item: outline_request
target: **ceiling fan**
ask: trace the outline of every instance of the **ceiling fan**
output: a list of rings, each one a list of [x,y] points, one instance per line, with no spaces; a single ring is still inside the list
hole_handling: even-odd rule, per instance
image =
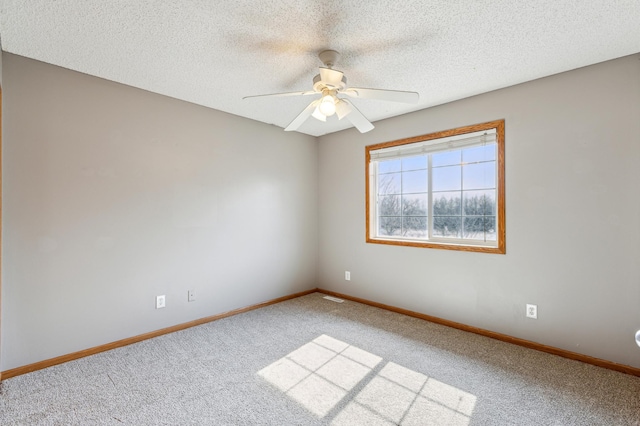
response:
[[[417,92],[347,87],[347,80],[343,72],[332,69],[339,56],[339,52],[332,50],[325,50],[319,53],[319,58],[325,66],[319,68],[320,73],[313,78],[313,90],[307,91],[248,96],[242,99],[265,97],[275,97],[321,95],[320,97],[309,104],[284,130],[289,131],[295,131],[311,116],[321,121],[326,121],[328,116],[337,115],[338,119],[346,118],[362,133],[368,132],[374,128],[371,122],[348,100],[337,95],[344,95],[354,98],[373,99],[406,103],[417,103],[420,97]]]

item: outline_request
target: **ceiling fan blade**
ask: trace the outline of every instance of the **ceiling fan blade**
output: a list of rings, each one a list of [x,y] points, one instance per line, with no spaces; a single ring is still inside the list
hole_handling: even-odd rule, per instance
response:
[[[350,88],[340,92],[352,97],[368,99],[374,99],[388,101],[407,103],[417,103],[419,100],[419,94],[416,92],[379,89],[359,88]]]
[[[294,131],[298,129],[312,114],[315,109],[321,100],[319,99],[312,102],[283,130],[288,131]]]
[[[320,76],[322,81],[332,86],[337,87],[341,85],[344,74],[340,71],[335,70],[328,68],[320,67]]]
[[[347,117],[356,128],[362,133],[366,133],[374,128],[373,124],[352,104],[349,101],[348,103],[352,110],[348,113]],[[346,103],[347,101],[342,100]]]
[[[298,92],[292,92],[280,93],[270,94],[256,95],[246,96],[241,99],[246,99],[253,98],[274,97],[278,97],[299,96],[303,96],[316,94],[319,92],[313,91],[302,91]]]

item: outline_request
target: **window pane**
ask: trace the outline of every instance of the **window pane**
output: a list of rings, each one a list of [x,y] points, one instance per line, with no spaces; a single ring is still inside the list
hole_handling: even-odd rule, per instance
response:
[[[465,165],[463,167],[463,187],[465,190],[472,189],[491,189],[496,188],[495,161],[479,163]]]
[[[461,189],[461,166],[450,166],[446,167],[433,168],[432,173],[432,191],[443,191]]]
[[[496,159],[496,149],[497,145],[494,143],[492,143],[487,145],[464,149],[462,152],[462,159],[463,163],[471,163],[478,162],[491,161]]]
[[[421,169],[427,169],[427,159],[426,155],[419,155],[421,156],[410,157],[402,159],[402,170],[405,171]]]
[[[486,241],[496,241],[495,220],[495,216],[486,216],[482,217],[464,217],[464,238]]]
[[[417,170],[419,171],[402,172],[402,193],[420,193],[427,192],[428,188],[427,183],[428,173],[427,175],[427,170]]]
[[[428,199],[427,194],[413,194],[409,195],[402,195],[402,214],[405,216],[427,216],[427,207]]]
[[[451,151],[439,153],[432,154],[432,166],[435,167],[453,165],[459,165],[461,162],[461,153],[460,149],[455,151]]]
[[[434,193],[432,202],[433,204],[433,215],[446,216],[454,215],[461,216],[461,192],[443,192],[441,193]]]
[[[384,173],[397,172],[401,171],[401,161],[398,159],[395,160],[379,161],[378,166],[378,173]]]
[[[401,235],[402,222],[400,217],[387,217],[381,216],[379,219],[379,224],[378,235],[387,236]]]
[[[378,188],[378,194],[401,194],[401,173],[391,173],[387,174],[379,175]]]
[[[402,221],[403,225],[402,235],[406,237],[415,238],[423,238],[427,237],[427,217],[404,217]]]
[[[378,214],[382,216],[401,216],[401,195],[385,195],[379,197],[379,207]]]
[[[485,190],[483,191],[464,191],[463,194],[464,201],[463,208],[463,214],[467,216],[477,215],[478,216],[495,216],[495,190]]]
[[[461,217],[457,216],[439,216],[433,218],[433,233],[435,237],[461,238]]]

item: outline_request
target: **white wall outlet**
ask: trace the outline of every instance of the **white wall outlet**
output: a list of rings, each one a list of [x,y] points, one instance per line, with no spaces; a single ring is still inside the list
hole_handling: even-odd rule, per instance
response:
[[[345,279],[346,281],[350,281],[351,280],[350,271],[345,271]]]
[[[156,297],[156,309],[164,308],[166,306],[166,302],[165,295],[160,295]]]
[[[196,300],[195,298],[196,298],[195,294],[195,290],[188,290],[188,302],[192,302]]]
[[[537,305],[530,304],[526,304],[526,317],[534,319],[537,319]]]

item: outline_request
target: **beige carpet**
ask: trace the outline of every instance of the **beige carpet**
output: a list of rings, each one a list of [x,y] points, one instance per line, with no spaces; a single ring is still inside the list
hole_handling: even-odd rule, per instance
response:
[[[336,304],[317,293],[4,381],[0,393],[0,425],[125,425],[394,425],[640,425],[640,378],[618,373],[348,301]]]

